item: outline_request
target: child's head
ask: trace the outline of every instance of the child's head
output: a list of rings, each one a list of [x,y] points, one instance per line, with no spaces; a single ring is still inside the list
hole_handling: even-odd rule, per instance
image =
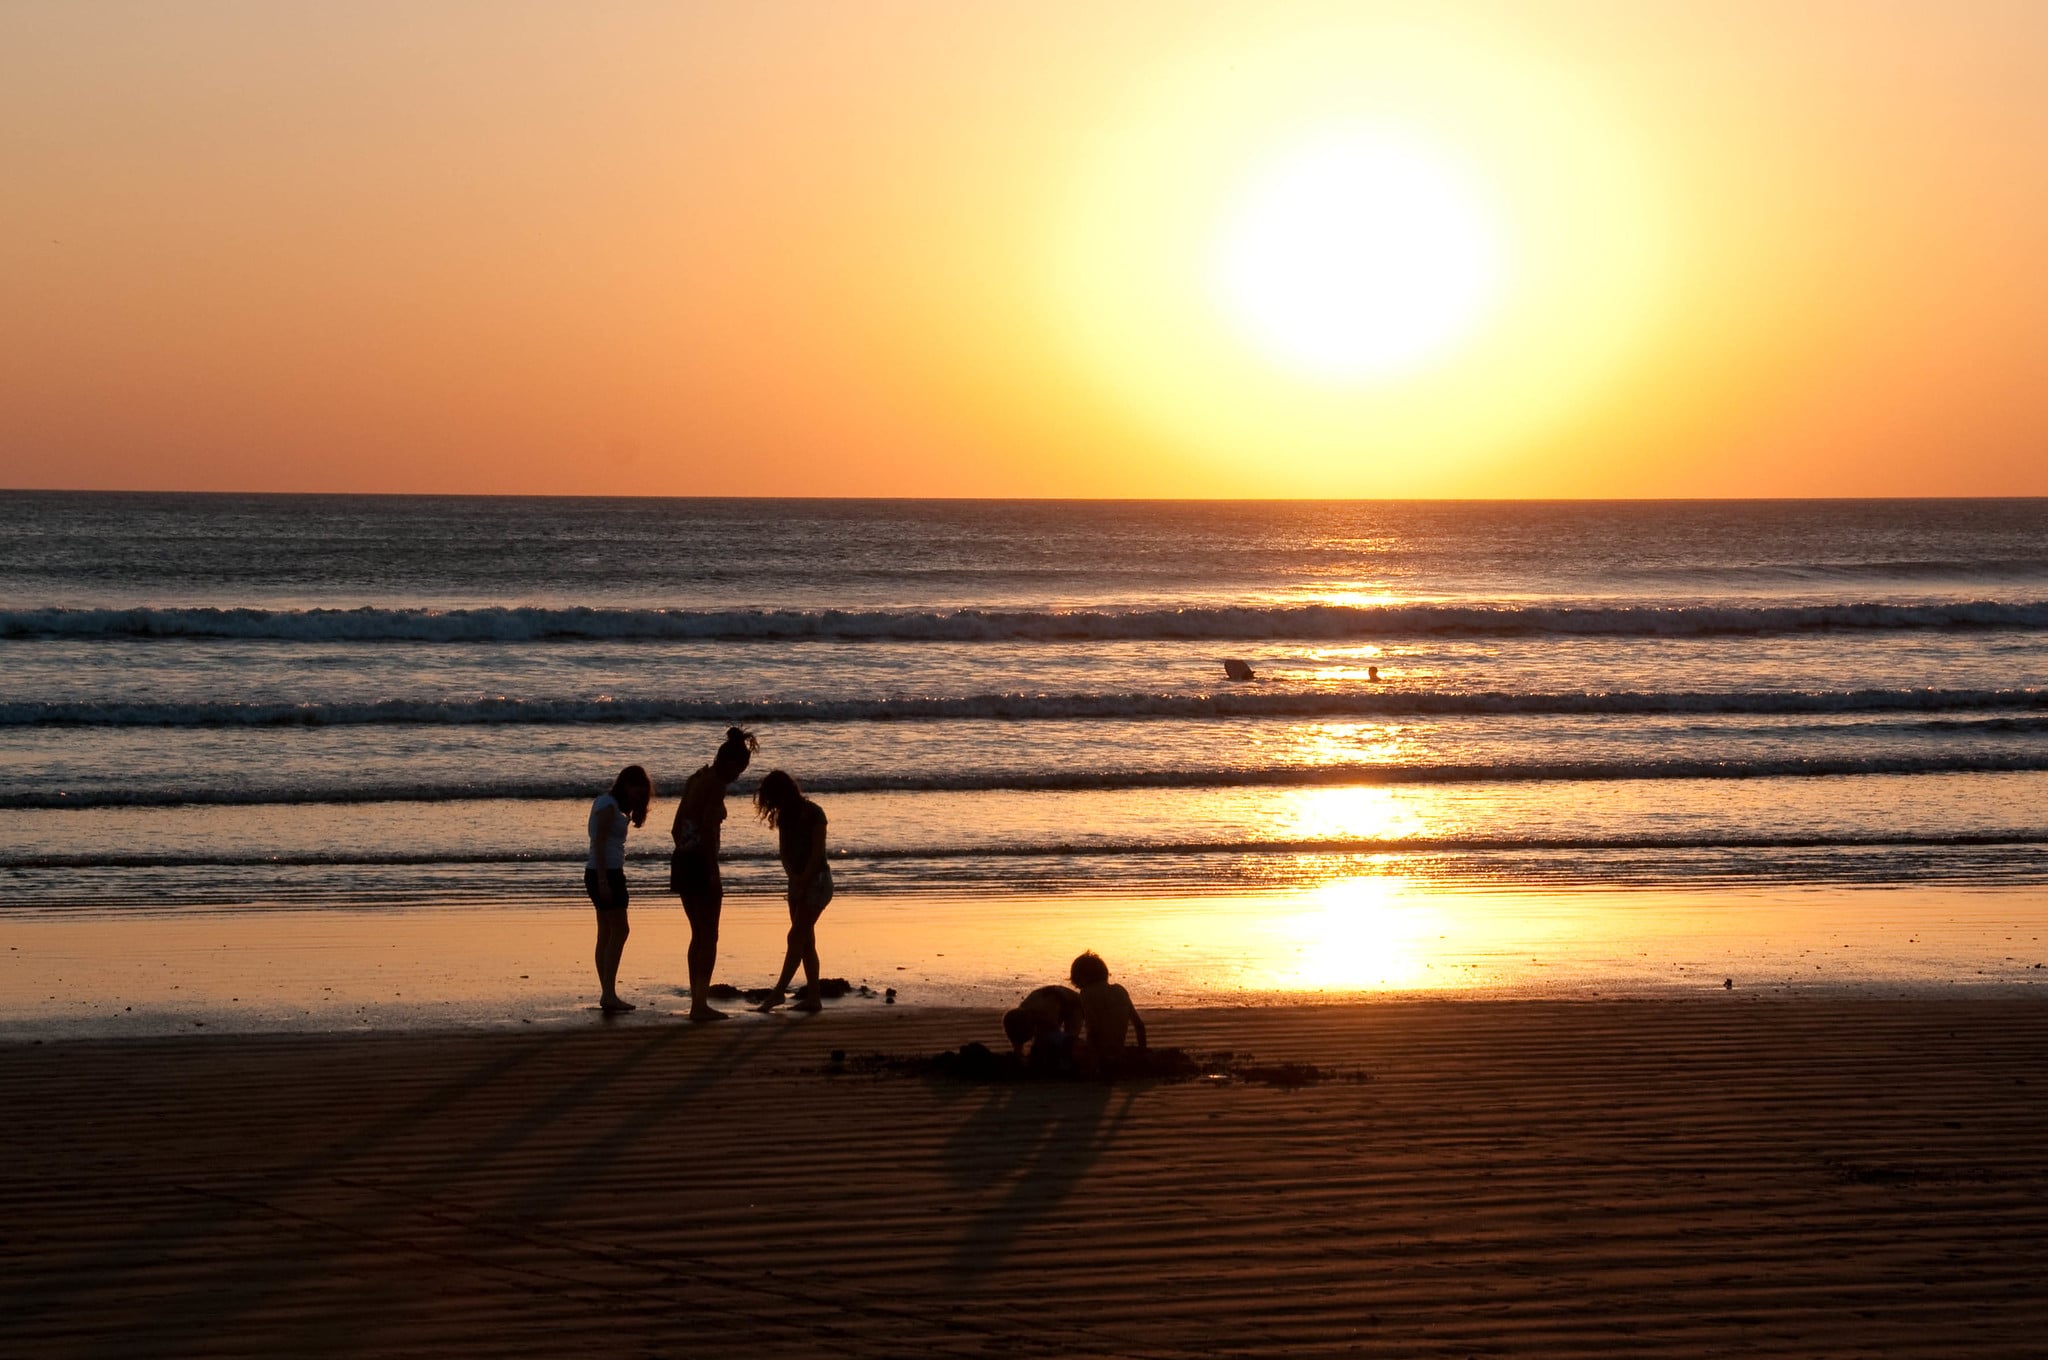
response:
[[[1021,1008],[1013,1008],[1004,1014],[1002,1022],[1005,1034],[1011,1043],[1014,1051],[1021,1052],[1024,1046],[1033,1036],[1034,1026],[1032,1021]]]
[[[752,754],[758,750],[758,740],[751,732],[739,727],[727,728],[725,739],[719,748],[712,763],[713,770],[728,784],[736,779],[749,765]]]
[[[1074,960],[1070,968],[1070,982],[1075,988],[1080,989],[1107,983],[1110,975],[1106,963],[1091,950],[1083,953]]]
[[[754,798],[757,815],[772,828],[779,828],[783,817],[799,807],[804,800],[800,787],[791,775],[779,769],[769,771],[757,787]]]

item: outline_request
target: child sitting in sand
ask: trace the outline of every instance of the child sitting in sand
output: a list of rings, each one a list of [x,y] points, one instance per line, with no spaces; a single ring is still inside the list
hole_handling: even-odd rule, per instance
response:
[[[1011,1043],[1014,1057],[1024,1059],[1028,1043],[1031,1048],[1030,1058],[1032,1066],[1065,1068],[1069,1063],[1074,1042],[1079,1037],[1083,1022],[1081,996],[1075,991],[1065,986],[1049,985],[1035,990],[1002,1017],[1004,1030]]]
[[[1091,950],[1074,959],[1070,969],[1070,981],[1078,991],[1085,1036],[1084,1059],[1092,1066],[1106,1070],[1114,1067],[1125,1053],[1127,1035],[1134,1031],[1138,1050],[1147,1048],[1146,1028],[1124,987],[1110,982],[1107,964]]]

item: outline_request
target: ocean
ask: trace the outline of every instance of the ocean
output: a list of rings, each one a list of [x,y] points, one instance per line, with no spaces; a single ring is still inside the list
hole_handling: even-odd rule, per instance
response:
[[[785,767],[828,808],[840,894],[1254,893],[1364,875],[1493,887],[2048,883],[2048,501],[1449,503],[980,502],[458,498],[9,492],[0,497],[0,892],[11,906],[102,909],[545,902],[579,907],[586,807],[626,762],[647,765],[660,791],[654,815],[628,846],[641,892],[661,885],[674,795],[732,722],[756,729],[762,748],[748,779]],[[736,797],[728,833],[732,890],[776,892],[774,845]],[[1244,660],[1257,678],[1228,680],[1224,660]]]

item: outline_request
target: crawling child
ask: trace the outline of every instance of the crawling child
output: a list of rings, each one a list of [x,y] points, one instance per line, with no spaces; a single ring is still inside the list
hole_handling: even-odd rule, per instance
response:
[[[1079,993],[1065,986],[1049,985],[1033,991],[1003,1017],[1004,1030],[1012,1045],[1013,1054],[1021,1059],[1030,1044],[1032,1065],[1067,1067],[1073,1046],[1080,1035],[1083,1022],[1082,999]]]
[[[1146,1028],[1124,987],[1110,982],[1107,964],[1091,950],[1074,959],[1070,969],[1070,981],[1077,990],[1085,1035],[1084,1060],[1105,1070],[1115,1067],[1125,1053],[1127,1036],[1134,1032],[1138,1050],[1147,1048]]]

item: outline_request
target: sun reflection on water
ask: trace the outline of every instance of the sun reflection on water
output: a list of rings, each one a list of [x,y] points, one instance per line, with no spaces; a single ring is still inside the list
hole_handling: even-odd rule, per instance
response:
[[[1271,815],[1271,833],[1275,839],[1290,841],[1317,840],[1366,841],[1403,840],[1431,833],[1422,800],[1413,789],[1399,787],[1345,786],[1339,787],[1288,789],[1276,799]],[[1330,760],[1357,761],[1361,752],[1356,745],[1331,754]]]
[[[1293,602],[1344,608],[1366,608],[1391,606],[1410,602],[1409,598],[1389,588],[1363,583],[1353,587],[1343,587],[1325,583],[1297,587],[1293,594]]]

